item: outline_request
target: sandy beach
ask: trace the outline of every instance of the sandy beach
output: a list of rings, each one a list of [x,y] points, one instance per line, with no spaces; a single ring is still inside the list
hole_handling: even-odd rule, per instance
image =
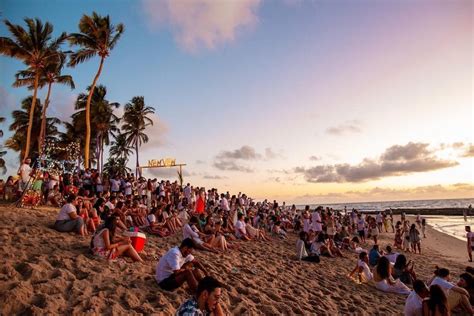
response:
[[[173,314],[178,306],[189,297],[185,289],[169,292],[163,291],[156,285],[154,276],[157,260],[166,250],[180,242],[181,234],[167,238],[149,237],[145,250],[145,264],[125,262],[108,262],[95,258],[88,253],[90,239],[67,233],[59,233],[50,228],[58,211],[50,208],[31,210],[0,206],[0,243],[1,247],[0,270],[0,310],[3,315],[26,313],[33,315],[56,314],[142,314],[146,315]],[[235,315],[288,315],[301,314],[334,315],[397,315],[402,314],[405,296],[383,293],[368,285],[359,285],[346,277],[355,264],[356,254],[345,252],[346,258],[323,258],[320,264],[298,262],[293,259],[294,253],[295,237],[292,233],[287,240],[274,240],[270,243],[260,242],[240,243],[240,249],[224,254],[196,253],[196,257],[203,262],[211,273],[226,284],[222,302],[229,313]],[[416,262],[416,270],[420,278],[426,280],[431,276],[435,264],[449,267],[455,277],[468,265],[464,242],[429,229],[422,245],[423,255],[408,254],[408,258]],[[383,233],[380,244],[384,246],[392,242],[393,234]]]

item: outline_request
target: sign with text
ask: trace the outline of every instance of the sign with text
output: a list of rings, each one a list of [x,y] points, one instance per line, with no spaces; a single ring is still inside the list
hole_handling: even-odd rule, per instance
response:
[[[176,166],[176,159],[172,158],[164,158],[166,159],[161,159],[157,160],[157,159],[148,160],[148,167],[171,167]]]

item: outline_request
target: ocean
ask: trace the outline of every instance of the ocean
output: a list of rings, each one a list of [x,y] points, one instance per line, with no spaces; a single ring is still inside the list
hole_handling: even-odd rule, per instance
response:
[[[428,225],[438,231],[449,235],[461,240],[466,241],[466,237],[465,226],[471,226],[471,230],[474,230],[474,216],[467,216],[466,221],[464,220],[463,216],[425,216]]]
[[[315,208],[319,205],[336,209],[343,210],[346,205],[347,210],[354,208],[358,210],[369,210],[380,211],[391,208],[411,208],[415,209],[420,208],[460,208],[467,207],[471,204],[474,208],[474,198],[467,198],[463,199],[450,199],[428,200],[397,201],[368,202],[356,203],[321,204],[314,204],[310,205],[311,209]],[[298,209],[304,208],[304,205],[297,205]]]
[[[354,208],[358,210],[371,211],[380,211],[391,208],[414,208],[412,209],[423,208],[427,209],[434,208],[465,208],[471,205],[474,207],[474,198],[467,198],[465,199],[451,199],[429,200],[397,201],[372,202],[354,203],[324,204],[321,206],[342,210],[346,207],[348,211]],[[465,226],[471,226],[471,228],[474,232],[474,211],[467,218],[465,222],[463,216],[453,216],[433,215],[425,216],[428,224],[436,230],[454,237],[461,240],[466,240]],[[310,205],[311,209],[313,209],[319,205]],[[301,205],[297,207],[301,209],[305,207]]]

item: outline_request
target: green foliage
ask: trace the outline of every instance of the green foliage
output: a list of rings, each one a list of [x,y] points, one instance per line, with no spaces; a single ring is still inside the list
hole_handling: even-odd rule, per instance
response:
[[[26,142],[27,130],[29,122],[29,113],[32,101],[32,95],[22,100],[21,107],[22,110],[16,110],[12,112],[13,122],[8,129],[14,133],[5,143],[6,147],[16,151],[20,152],[19,158],[23,157]],[[59,135],[58,126],[61,122],[58,118],[50,117],[46,119],[47,140],[56,141]],[[37,99],[33,119],[33,131],[39,131],[41,127],[41,114],[43,105],[41,103],[39,99]],[[34,157],[38,155],[37,149],[38,147],[38,138],[34,137],[32,140],[32,156]]]
[[[118,174],[125,175],[130,172],[130,169],[126,166],[127,162],[125,158],[121,158],[109,157],[107,161],[104,165],[103,172],[111,176],[118,175]]]

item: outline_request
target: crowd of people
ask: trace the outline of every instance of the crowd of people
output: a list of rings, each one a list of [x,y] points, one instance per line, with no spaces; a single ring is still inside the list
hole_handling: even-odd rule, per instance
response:
[[[128,257],[137,262],[143,262],[139,252],[132,246],[131,239],[123,232],[140,231],[161,237],[182,233],[182,242],[165,253],[157,262],[155,279],[159,287],[166,291],[173,291],[185,284],[194,296],[177,310],[180,315],[206,313],[223,314],[219,302],[222,284],[208,273],[205,267],[192,254],[194,250],[213,252],[226,252],[239,247],[239,242],[273,242],[287,238],[289,233],[297,234],[296,259],[316,263],[320,262],[322,257],[333,258],[357,254],[358,260],[349,277],[360,283],[373,283],[377,290],[407,295],[405,315],[447,315],[452,311],[461,311],[472,314],[473,292],[473,277],[470,270],[461,275],[457,285],[449,281],[449,270],[442,268],[436,269],[433,279],[428,282],[429,288],[417,277],[414,261],[408,261],[403,252],[421,253],[421,239],[426,236],[426,220],[418,214],[412,224],[403,213],[400,220],[395,222],[392,212],[361,213],[356,210],[336,210],[320,207],[311,210],[309,206],[299,211],[295,205],[289,206],[267,201],[256,202],[245,194],[219,193],[216,188],[208,189],[188,185],[182,186],[176,182],[136,177],[132,174],[105,176],[92,169],[59,176],[33,170],[28,165],[32,162],[26,159],[19,171],[19,178],[15,181],[12,176],[0,187],[5,199],[13,200],[21,195],[24,190],[35,190],[40,195],[42,204],[61,208],[53,227],[60,232],[75,232],[82,236],[89,236],[91,253],[108,260],[115,260],[120,257]],[[378,236],[383,233],[394,233],[394,243],[381,249]],[[371,250],[363,249],[371,244]],[[31,172],[36,173],[32,181]]]

